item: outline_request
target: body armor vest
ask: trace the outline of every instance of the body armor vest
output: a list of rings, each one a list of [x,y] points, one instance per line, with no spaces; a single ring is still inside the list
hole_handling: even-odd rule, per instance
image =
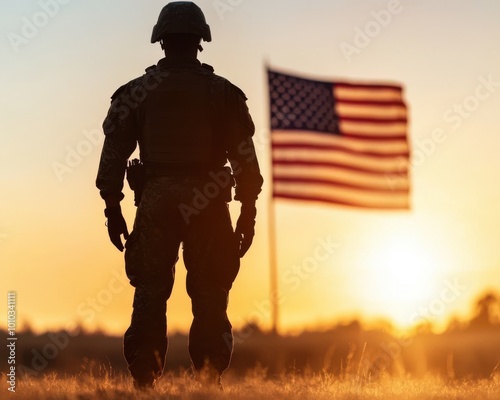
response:
[[[141,144],[141,158],[147,164],[174,166],[204,166],[211,167],[217,164],[216,159],[217,148],[215,131],[216,112],[210,86],[211,80],[208,74],[201,73],[192,71],[172,72],[165,77],[157,88],[149,92],[144,105]]]

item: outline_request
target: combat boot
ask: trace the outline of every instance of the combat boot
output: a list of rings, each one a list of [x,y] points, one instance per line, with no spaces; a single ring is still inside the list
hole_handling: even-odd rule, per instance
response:
[[[156,385],[156,380],[154,379],[134,379],[134,388],[137,390],[141,391],[145,391],[154,390]]]
[[[225,390],[222,384],[222,377],[219,372],[212,368],[206,367],[199,371],[194,371],[193,378],[198,382],[205,387],[216,388],[221,391]]]

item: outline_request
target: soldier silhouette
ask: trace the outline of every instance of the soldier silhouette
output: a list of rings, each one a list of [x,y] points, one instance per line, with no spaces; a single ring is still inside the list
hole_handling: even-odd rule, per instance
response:
[[[195,371],[207,370],[213,383],[220,385],[220,378],[229,365],[233,346],[232,328],[227,316],[228,294],[239,271],[240,261],[253,242],[256,211],[255,203],[263,183],[252,139],[254,127],[243,92],[227,80],[214,74],[213,68],[198,61],[201,40],[211,42],[211,32],[201,9],[192,2],[171,2],[164,7],[153,30],[151,43],[159,42],[166,55],[156,66],[148,67],[144,75],[125,84],[113,94],[110,108],[103,125],[105,137],[96,184],[106,204],[105,213],[110,240],[119,250],[123,251],[122,235],[125,240],[125,264],[127,276],[135,290],[131,323],[124,337],[124,353],[136,388],[150,388],[161,375],[164,367],[168,341],[166,333],[166,304],[173,287],[176,264],[181,243],[187,274],[187,290],[192,302],[193,319],[189,335],[189,351]],[[144,181],[133,229],[129,236],[120,205],[127,161],[139,144]],[[241,202],[240,214],[233,232],[228,203],[235,183],[235,199]],[[225,167],[229,160],[232,169]]]

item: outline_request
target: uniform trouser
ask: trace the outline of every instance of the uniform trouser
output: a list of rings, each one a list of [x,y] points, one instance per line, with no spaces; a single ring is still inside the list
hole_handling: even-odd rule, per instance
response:
[[[179,248],[182,242],[184,262],[187,270],[187,290],[192,302],[193,319],[189,335],[189,352],[194,368],[199,370],[207,365],[222,374],[229,366],[233,345],[232,328],[227,316],[228,293],[239,270],[238,241],[233,231],[227,204],[222,199],[194,198],[193,188],[197,182],[177,181],[167,178],[154,178],[147,183],[131,234],[126,246],[125,259],[127,275],[135,291],[131,324],[124,336],[124,353],[132,376],[137,380],[148,380],[161,376],[164,367],[168,341],[166,333],[166,303],[172,291]]]

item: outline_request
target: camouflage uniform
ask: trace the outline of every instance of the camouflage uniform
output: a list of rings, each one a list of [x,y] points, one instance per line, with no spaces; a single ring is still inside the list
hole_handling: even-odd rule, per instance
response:
[[[105,140],[96,183],[104,199],[110,196],[123,198],[122,189],[127,161],[139,142],[142,160],[146,167],[148,177],[131,235],[127,241],[125,255],[126,271],[135,292],[131,325],[125,334],[124,351],[131,372],[136,380],[161,376],[167,348],[166,325],[166,302],[171,294],[179,248],[183,243],[183,257],[187,270],[187,291],[192,301],[193,320],[189,337],[189,351],[195,368],[200,370],[207,362],[221,374],[228,367],[232,350],[232,331],[226,312],[229,292],[239,269],[238,238],[233,231],[227,203],[231,184],[223,166],[230,161],[236,180],[236,200],[253,203],[261,191],[262,181],[252,139],[254,128],[243,92],[226,80],[214,74],[213,69],[192,58],[178,56],[161,59],[158,65],[147,69],[146,74],[121,87],[112,97],[112,104],[104,124]]]

